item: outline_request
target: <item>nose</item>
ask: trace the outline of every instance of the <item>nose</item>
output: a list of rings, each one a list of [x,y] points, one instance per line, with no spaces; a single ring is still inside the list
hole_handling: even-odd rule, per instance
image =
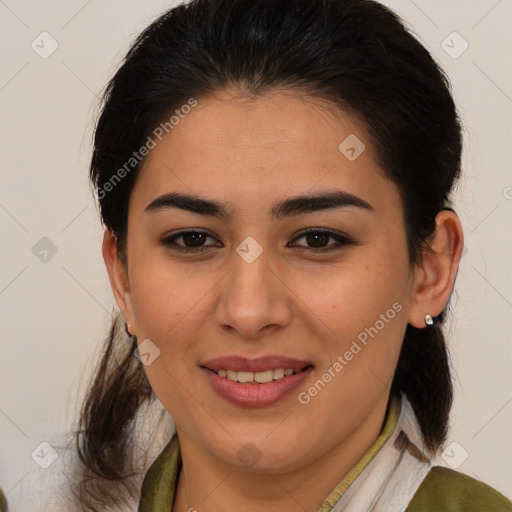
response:
[[[232,269],[222,281],[219,298],[216,309],[215,318],[218,324],[225,330],[235,331],[243,338],[255,339],[274,330],[284,327],[291,322],[292,312],[291,302],[293,294],[278,276],[279,272],[277,263],[270,260],[270,255],[264,250],[254,261],[246,260],[237,253],[233,254]]]

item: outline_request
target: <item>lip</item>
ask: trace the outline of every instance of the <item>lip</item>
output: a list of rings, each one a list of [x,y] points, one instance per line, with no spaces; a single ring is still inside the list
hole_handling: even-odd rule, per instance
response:
[[[207,361],[200,365],[210,384],[217,393],[226,400],[238,406],[253,407],[261,407],[273,404],[284,398],[302,383],[314,371],[314,366],[310,362],[279,356],[265,356],[252,360],[237,356],[221,357]],[[221,369],[228,369],[236,371],[249,371],[256,372],[271,369],[280,368],[286,369],[291,368],[298,373],[265,383],[245,383],[235,382],[225,377],[218,376],[215,371]]]
[[[212,370],[217,371],[221,369],[228,370],[258,372],[279,368],[288,369],[290,368],[297,372],[312,364],[310,361],[300,360],[284,356],[274,355],[267,355],[252,359],[250,359],[240,356],[223,356],[200,363],[200,366]]]

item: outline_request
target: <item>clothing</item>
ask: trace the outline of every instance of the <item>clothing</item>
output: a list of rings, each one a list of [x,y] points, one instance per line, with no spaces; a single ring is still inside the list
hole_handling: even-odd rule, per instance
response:
[[[374,511],[397,512],[491,512],[512,511],[512,502],[491,487],[458,472],[439,466],[433,467],[422,442],[420,431],[413,410],[406,398],[402,396],[402,400],[392,399],[381,433],[361,459],[333,490],[315,512],[359,512]],[[175,434],[168,444],[150,467],[143,482],[138,512],[167,512],[171,511],[182,463],[178,438]]]
[[[504,496],[485,484],[450,469],[432,465],[423,446],[418,424],[409,402],[403,395],[401,400],[392,399],[380,435],[360,460],[332,491],[316,512],[379,512],[497,512],[512,511],[512,503]],[[179,442],[174,423],[159,401],[141,406],[135,418],[134,459],[142,471],[129,480],[135,489],[142,489],[140,495],[128,504],[119,504],[108,508],[109,512],[170,512],[181,465]],[[49,440],[60,457],[47,469],[40,468],[28,457],[22,480],[8,494],[9,512],[80,512],[80,508],[70,496],[69,482],[79,479],[81,470],[72,436],[67,436]]]
[[[450,469],[438,466],[431,470],[413,498],[407,510],[409,512],[454,511],[476,512],[481,511],[512,511],[512,502],[493,488],[468,476]]]
[[[0,512],[7,512],[7,502],[4,494],[1,488],[0,489]]]

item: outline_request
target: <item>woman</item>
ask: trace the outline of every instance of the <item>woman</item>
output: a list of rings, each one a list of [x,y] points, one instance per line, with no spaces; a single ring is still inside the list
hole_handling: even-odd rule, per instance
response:
[[[400,511],[512,510],[512,502],[489,486],[432,462],[446,438],[453,389],[442,325],[463,248],[463,230],[448,197],[460,173],[461,127],[446,78],[427,51],[389,10],[372,0],[196,0],[162,15],[140,35],[108,87],[96,130],[90,174],[105,227],[103,254],[121,317],[115,318],[76,433],[76,461],[66,510],[215,511],[233,510]]]

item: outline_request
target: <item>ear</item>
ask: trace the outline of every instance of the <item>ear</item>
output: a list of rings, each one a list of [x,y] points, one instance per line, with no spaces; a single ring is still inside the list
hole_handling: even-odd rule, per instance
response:
[[[109,230],[105,230],[102,247],[103,256],[108,273],[113,293],[116,301],[123,315],[125,320],[128,324],[135,325],[128,277],[127,272],[120,258],[116,239]]]
[[[453,211],[443,210],[436,215],[436,229],[432,236],[428,247],[424,250],[422,261],[415,267],[411,306],[409,313],[408,321],[414,328],[426,328],[425,315],[429,313],[432,317],[439,315],[446,305],[452,292],[457,272],[463,249],[464,240],[462,227],[459,219]]]

